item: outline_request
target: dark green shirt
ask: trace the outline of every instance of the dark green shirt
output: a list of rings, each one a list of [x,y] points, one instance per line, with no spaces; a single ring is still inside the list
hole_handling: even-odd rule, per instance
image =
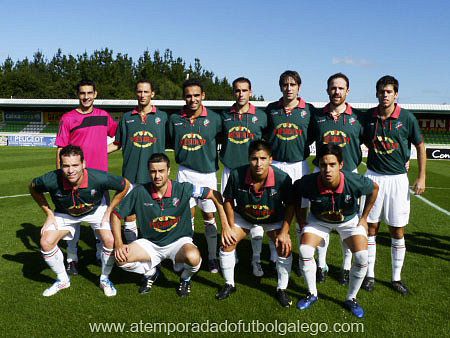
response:
[[[159,246],[165,246],[170,244],[182,237],[193,237],[193,231],[189,203],[190,197],[206,198],[211,190],[207,188],[194,187],[191,183],[181,183],[174,181],[169,181],[169,186],[164,196],[160,199],[158,196],[152,182],[142,185],[137,185],[122,201],[115,209],[114,213],[122,219],[132,214],[136,214],[138,225],[143,238],[147,239]]]
[[[358,167],[362,159],[361,145],[363,142],[363,137],[362,120],[363,116],[362,112],[355,110],[348,103],[346,109],[336,120],[331,116],[329,103],[323,108],[319,109],[315,109],[312,119],[311,127],[311,137],[316,143],[316,152],[321,145],[330,143],[338,145],[342,148],[344,164],[343,170],[352,171]],[[313,159],[313,164],[318,167],[318,158]]]
[[[308,131],[311,115],[312,105],[306,103],[303,99],[299,99],[299,105],[290,111],[286,111],[283,106],[281,98],[280,101],[274,102],[268,105],[266,109],[268,120],[267,134],[266,138],[272,146],[272,156],[274,160],[282,162],[297,162],[305,160],[309,156]]]
[[[407,110],[403,109],[396,103],[396,108],[389,118],[382,120],[379,116],[378,107],[371,109],[367,112],[367,122],[364,127],[365,131],[365,143],[369,149],[367,163],[367,168],[381,174],[390,175],[402,174],[407,172],[405,166],[410,157],[411,143],[417,146],[423,142],[423,137],[417,121],[413,114]]]
[[[166,134],[167,114],[153,106],[152,112],[142,117],[137,110],[125,113],[120,122],[116,134],[114,143],[122,147],[123,159],[122,175],[132,183],[146,183],[150,181],[147,163],[151,155],[155,153],[164,153],[166,145],[165,138]]]
[[[299,207],[301,204],[301,198],[305,198],[310,200],[310,212],[319,220],[329,223],[343,223],[355,217],[359,210],[358,200],[363,195],[370,195],[373,191],[374,185],[372,181],[368,178],[352,172],[341,172],[340,183],[336,189],[332,190],[324,186],[320,177],[320,173],[315,173],[303,176],[300,180],[295,181],[294,186],[294,195]]]
[[[177,163],[193,170],[204,173],[216,172],[218,169],[217,147],[216,136],[221,132],[221,119],[219,115],[203,107],[202,114],[192,121],[183,110],[178,114],[171,114],[169,121],[169,130],[171,138],[173,142],[175,154],[175,159]]]
[[[221,113],[222,123],[222,131],[224,138],[220,152],[220,159],[227,168],[234,169],[243,165],[248,164],[248,149],[251,141],[261,139],[263,132],[267,125],[267,117],[264,111],[261,110],[250,104],[249,111],[240,115],[233,104],[230,110],[226,110]]]
[[[59,169],[47,173],[42,176],[33,179],[35,191],[43,193],[48,191],[55,206],[55,212],[67,214],[76,217],[80,217],[89,214],[94,213],[96,209],[100,206],[105,192],[109,190],[123,191],[126,185],[123,177],[112,175],[103,171],[87,168],[84,172],[83,180],[81,184],[78,188],[74,188],[63,175],[63,171]]]
[[[264,186],[259,192],[255,192],[253,188],[254,183],[251,177],[249,165],[245,165],[236,169],[232,170],[223,194],[224,200],[234,201],[234,211],[240,214],[244,219],[253,224],[265,224],[283,221],[287,204],[291,203],[292,191],[292,181],[289,175],[273,166],[269,167],[269,173]]]

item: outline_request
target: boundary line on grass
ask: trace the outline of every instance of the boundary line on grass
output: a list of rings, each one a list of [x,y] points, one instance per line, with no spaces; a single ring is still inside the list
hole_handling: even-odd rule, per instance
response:
[[[440,211],[448,216],[450,216],[450,212],[445,209],[444,209],[433,203],[427,199],[419,195],[415,195],[413,190],[411,189],[410,188],[410,193],[414,196],[419,199],[423,202],[434,208],[439,211]]]

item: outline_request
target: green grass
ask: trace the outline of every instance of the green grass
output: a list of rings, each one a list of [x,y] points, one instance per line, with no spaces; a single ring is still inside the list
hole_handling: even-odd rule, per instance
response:
[[[150,294],[138,295],[139,276],[114,268],[111,278],[118,289],[118,296],[108,299],[97,286],[100,268],[94,264],[95,248],[91,230],[87,226],[82,227],[80,246],[80,275],[72,278],[72,287],[50,298],[43,298],[40,293],[52,283],[54,277],[41,258],[39,251],[39,234],[44,215],[30,196],[0,199],[0,212],[2,216],[0,225],[1,271],[0,285],[1,337],[66,337],[107,336],[90,332],[88,323],[99,322],[149,323],[162,322],[184,323],[189,322],[233,322],[258,320],[265,323],[282,322],[294,324],[301,323],[326,323],[331,331],[333,323],[363,323],[365,336],[445,336],[449,333],[448,315],[450,240],[448,226],[450,218],[411,196],[412,213],[406,236],[407,254],[402,276],[412,293],[404,298],[390,289],[390,240],[384,224],[377,238],[378,248],[376,271],[376,289],[372,294],[361,290],[357,297],[366,311],[366,319],[359,321],[342,308],[341,304],[346,294],[346,288],[339,285],[337,279],[342,256],[337,234],[332,234],[328,257],[330,276],[324,284],[318,285],[320,301],[308,311],[300,312],[294,307],[282,310],[273,296],[276,286],[275,278],[265,278],[259,283],[252,277],[249,266],[251,247],[248,240],[244,240],[238,248],[240,260],[236,270],[237,292],[225,301],[216,301],[214,295],[224,282],[221,276],[208,273],[203,269],[194,277],[192,292],[188,299],[179,299],[174,290],[179,280],[167,264],[163,269],[164,277],[158,281]],[[32,178],[53,169],[55,164],[55,149],[0,147],[0,196],[28,194],[27,186]],[[447,161],[428,161],[427,186],[445,188],[449,190],[428,189],[424,197],[449,211],[450,176]],[[292,272],[288,291],[295,301],[306,292],[304,280]],[[202,226],[196,226],[195,240],[204,257],[207,251]],[[121,154],[112,154],[110,165],[112,172],[120,173]],[[269,252],[266,237],[262,255],[265,268]],[[413,160],[410,179],[412,185],[416,164]],[[298,262],[298,249],[294,248],[294,264]],[[149,332],[132,336],[149,336]],[[275,334],[254,334],[262,337]]]

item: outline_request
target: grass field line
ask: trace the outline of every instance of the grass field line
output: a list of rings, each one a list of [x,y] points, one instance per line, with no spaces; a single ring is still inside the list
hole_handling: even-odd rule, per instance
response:
[[[413,191],[413,190],[410,189],[410,193],[412,194],[419,199],[425,203],[439,211],[440,211],[448,216],[450,216],[450,212],[445,209],[444,209],[433,203],[427,199],[419,195],[415,195]]]

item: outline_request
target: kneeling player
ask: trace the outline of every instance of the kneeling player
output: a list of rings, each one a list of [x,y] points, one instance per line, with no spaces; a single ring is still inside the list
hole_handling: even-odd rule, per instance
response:
[[[270,144],[264,141],[258,140],[251,143],[249,147],[249,164],[235,169],[231,173],[224,192],[224,206],[228,221],[227,225],[222,224],[222,247],[220,251],[220,262],[223,275],[226,283],[222,290],[216,294],[216,298],[220,300],[227,298],[236,290],[234,281],[235,249],[238,243],[245,238],[252,228],[258,225],[262,226],[276,246],[278,254],[277,264],[276,264],[278,275],[277,298],[283,307],[288,307],[293,303],[286,292],[288,284],[292,261],[291,250],[291,241],[289,233],[290,224],[293,217],[293,205],[287,207],[291,192],[292,184],[291,177],[277,168],[271,166],[272,160]]]
[[[101,254],[102,268],[100,280],[100,285],[106,296],[116,296],[116,289],[108,278],[114,264],[113,247],[113,238],[109,222],[111,211],[121,200],[128,191],[130,184],[126,179],[106,173],[106,172],[85,167],[84,155],[80,147],[70,145],[63,148],[59,153],[61,165],[61,169],[56,170],[34,179],[30,185],[30,194],[46,214],[47,218],[41,230],[41,252],[44,259],[51,269],[58,276],[54,284],[43,292],[43,296],[51,296],[63,289],[70,287],[70,281],[65,268],[63,255],[57,244],[62,239],[69,240],[73,238],[76,229],[82,221],[88,222],[99,236],[104,247]],[[104,198],[104,193],[109,190],[114,190],[118,192],[108,207]],[[55,206],[55,212],[52,211],[45,197],[43,192],[48,192]]]
[[[151,156],[148,162],[151,182],[134,188],[114,211],[111,216],[111,222],[114,239],[115,255],[118,265],[126,271],[135,272],[144,276],[143,283],[139,289],[140,293],[148,293],[159,274],[157,268],[158,264],[165,259],[170,259],[175,264],[183,264],[184,268],[182,272],[177,293],[180,297],[188,296],[191,290],[191,278],[199,269],[202,261],[199,250],[193,243],[193,229],[191,221],[189,201],[191,197],[212,200],[218,210],[222,223],[228,225],[220,193],[209,188],[195,186],[187,182],[181,183],[169,180],[170,168],[170,160],[164,153],[156,153]],[[139,228],[143,238],[139,239],[128,245],[123,244],[121,233],[121,219],[132,214],[136,214]]]
[[[301,310],[305,310],[318,300],[316,284],[316,264],[314,260],[314,250],[327,235],[334,229],[338,232],[341,238],[351,250],[354,256],[354,261],[350,271],[349,288],[344,306],[356,316],[360,318],[364,316],[364,311],[355,299],[367,270],[368,259],[367,242],[367,217],[376,199],[378,192],[378,185],[367,178],[351,172],[340,172],[343,166],[342,149],[334,144],[324,144],[319,148],[318,155],[320,172],[305,176],[294,183],[294,194],[297,201],[301,201],[301,197],[309,199],[311,203],[310,214],[307,220],[301,218],[301,213],[297,212],[299,223],[303,228],[300,249],[300,263],[303,275],[307,284],[308,292],[305,298],[299,300],[297,307]],[[358,200],[363,195],[368,195],[361,216],[358,220]],[[299,204],[297,210],[301,209]]]

